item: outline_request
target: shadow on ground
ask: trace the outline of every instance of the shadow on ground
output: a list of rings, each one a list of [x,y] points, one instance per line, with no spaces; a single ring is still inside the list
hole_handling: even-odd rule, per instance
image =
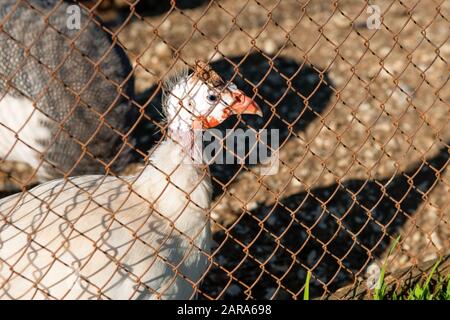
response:
[[[244,298],[248,296],[261,299],[275,297],[281,299],[292,298],[292,293],[298,293],[304,284],[306,276],[305,267],[313,269],[313,279],[311,283],[311,294],[317,296],[322,294],[324,283],[331,292],[355,279],[359,271],[364,270],[370,260],[379,256],[385,251],[400,228],[415,212],[422,203],[423,194],[428,194],[438,181],[438,178],[449,162],[449,150],[447,145],[433,158],[420,163],[411,171],[399,173],[391,179],[376,181],[351,180],[328,187],[314,189],[290,196],[271,206],[262,206],[248,213],[243,213],[241,219],[227,234],[221,232],[215,233],[215,242],[222,244],[215,256],[215,260],[228,270],[234,270],[232,275],[242,283],[234,282],[226,291],[224,298]],[[230,280],[230,275],[215,266],[209,273],[203,284],[203,290],[213,297],[217,297]],[[277,278],[285,288],[281,290]]]
[[[182,10],[189,9],[193,9],[206,4],[210,1],[206,0],[179,0],[175,1],[165,0],[147,0],[143,1],[139,1],[135,7],[137,12],[145,16],[154,16],[164,14],[168,12],[172,7],[171,2],[176,3],[176,8]]]
[[[120,27],[127,19],[127,18],[132,12],[144,17],[153,17],[167,14],[170,10],[180,10],[193,9],[205,5],[210,1],[206,0],[179,0],[175,1],[165,0],[157,0],[125,1],[117,2],[105,0],[97,9],[97,14],[102,17],[104,26],[111,27]],[[96,0],[77,0],[75,1],[80,2],[90,7],[97,5],[98,1]],[[106,16],[102,15],[106,12],[110,14]],[[175,7],[172,6],[171,2],[175,3]],[[130,4],[136,3],[133,7]]]

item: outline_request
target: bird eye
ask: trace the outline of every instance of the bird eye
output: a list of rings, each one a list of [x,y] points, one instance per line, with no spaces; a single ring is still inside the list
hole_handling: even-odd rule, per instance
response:
[[[212,103],[216,102],[218,98],[217,95],[213,94],[208,94],[207,97],[208,102]]]

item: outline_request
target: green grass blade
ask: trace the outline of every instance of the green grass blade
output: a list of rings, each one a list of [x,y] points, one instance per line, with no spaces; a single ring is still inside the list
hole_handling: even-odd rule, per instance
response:
[[[450,300],[450,275],[448,275],[447,278],[447,286],[445,294],[445,298],[446,300]]]
[[[387,256],[385,260],[385,264],[387,263],[387,259],[392,253],[398,244],[400,240],[401,236],[400,234],[394,241],[393,244],[392,244]]]
[[[425,285],[424,283],[424,287],[428,287],[431,280],[437,268],[441,262],[441,258],[438,260],[437,260],[432,269],[426,280]]]
[[[432,278],[437,268],[441,262],[441,259],[437,260],[427,278],[422,288],[422,294],[420,298],[423,300],[431,300],[433,295],[431,293],[430,295],[429,285]]]
[[[413,295],[415,300],[422,300],[423,298],[423,294],[424,292],[422,288],[419,284],[416,284],[415,288],[414,289],[414,293]]]
[[[399,241],[401,236],[399,235],[394,241],[390,248],[388,253],[381,269],[379,278],[375,288],[374,295],[374,300],[381,300],[385,297],[387,287],[385,283],[384,284],[387,261],[389,257],[398,244]]]
[[[308,270],[305,285],[303,297],[303,300],[309,300],[309,288],[311,276],[311,271]]]

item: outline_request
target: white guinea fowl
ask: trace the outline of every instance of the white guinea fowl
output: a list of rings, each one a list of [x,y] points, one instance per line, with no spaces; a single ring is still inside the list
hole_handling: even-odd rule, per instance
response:
[[[138,175],[120,178],[90,175],[51,181],[25,192],[0,200],[0,299],[90,299],[94,298],[113,299],[186,299],[195,297],[199,285],[209,267],[210,231],[209,211],[211,199],[211,186],[207,166],[198,164],[192,158],[194,128],[203,129],[216,126],[232,114],[261,114],[259,107],[232,84],[226,85],[208,65],[198,62],[194,74],[183,73],[169,86],[170,93],[165,95],[164,107],[168,122],[167,138],[151,151],[149,164]]]

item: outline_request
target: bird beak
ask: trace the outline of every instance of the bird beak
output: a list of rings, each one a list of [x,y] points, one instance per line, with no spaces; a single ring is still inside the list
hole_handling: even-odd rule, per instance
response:
[[[236,114],[240,115],[245,114],[253,114],[262,117],[263,115],[261,110],[257,103],[252,99],[244,94],[241,90],[234,90],[231,92],[234,102],[227,108],[232,114]]]
[[[263,115],[261,110],[257,103],[252,99],[239,90],[232,90],[231,94],[233,101],[230,105],[226,107],[223,111],[222,117],[219,120],[212,116],[200,116],[194,121],[193,126],[194,129],[207,129],[212,128],[217,126],[225,120],[230,116],[234,114],[238,115],[247,114],[253,114],[262,117]]]

